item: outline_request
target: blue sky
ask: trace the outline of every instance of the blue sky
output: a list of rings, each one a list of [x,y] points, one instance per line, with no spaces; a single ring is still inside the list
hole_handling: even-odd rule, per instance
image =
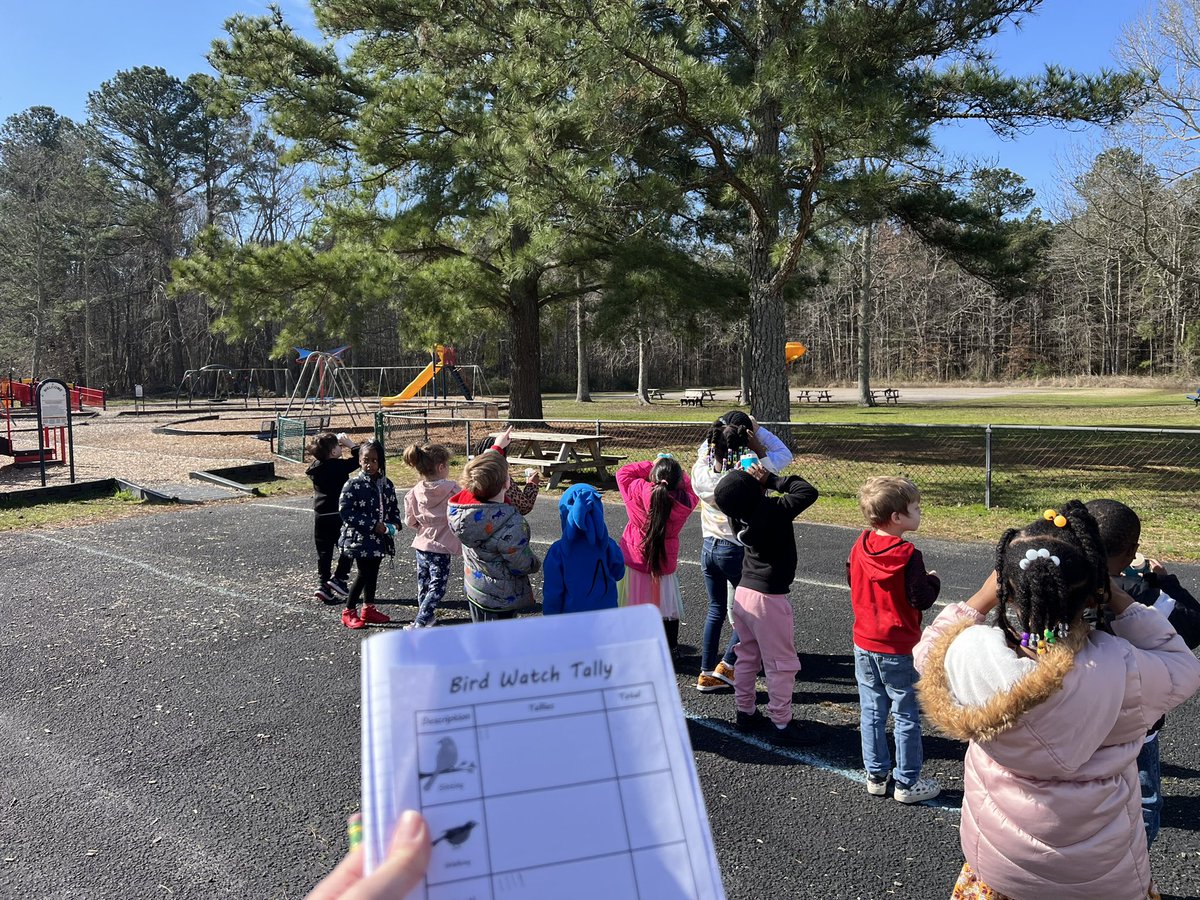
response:
[[[84,119],[87,94],[118,71],[141,65],[159,65],[179,77],[209,69],[204,57],[214,39],[223,35],[222,23],[234,13],[262,14],[268,0],[32,0],[0,0],[0,120],[33,105],[48,105],[73,118]],[[1038,14],[1028,18],[1020,30],[1010,29],[993,40],[999,64],[1013,74],[1036,74],[1049,61],[1086,72],[1114,65],[1112,53],[1123,26],[1148,11],[1151,0],[1045,0]],[[969,123],[944,129],[938,136],[939,144],[956,155],[975,157],[1019,172],[1037,189],[1044,205],[1052,205],[1060,181],[1055,161],[1069,155],[1071,147],[1088,144],[1088,132],[1043,128],[1010,141],[1000,141],[981,123]],[[287,19],[306,34],[317,35],[306,0],[280,0]]]

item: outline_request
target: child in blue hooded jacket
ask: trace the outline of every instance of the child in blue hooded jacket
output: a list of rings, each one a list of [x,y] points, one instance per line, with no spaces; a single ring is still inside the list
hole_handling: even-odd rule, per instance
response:
[[[600,496],[593,486],[578,483],[565,491],[559,502],[559,509],[563,536],[550,547],[543,563],[543,615],[617,608],[617,584],[626,571],[620,546],[609,537]]]

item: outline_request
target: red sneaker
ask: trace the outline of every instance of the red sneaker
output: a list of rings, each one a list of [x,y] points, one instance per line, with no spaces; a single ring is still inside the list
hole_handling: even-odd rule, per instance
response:
[[[344,609],[342,615],[342,622],[344,626],[350,629],[360,629],[366,627],[367,623],[364,619],[359,616],[355,610],[351,609]]]
[[[390,617],[377,610],[372,604],[363,604],[360,614],[362,621],[372,624],[386,624],[391,622]]]

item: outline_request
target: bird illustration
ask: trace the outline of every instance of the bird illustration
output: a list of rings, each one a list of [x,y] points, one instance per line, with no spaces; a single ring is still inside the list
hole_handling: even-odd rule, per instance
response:
[[[444,840],[448,842],[451,846],[457,847],[462,845],[468,838],[474,827],[478,824],[474,821],[469,821],[462,825],[450,828],[432,842],[434,846]]]
[[[452,738],[444,737],[439,740],[434,770],[426,776],[423,785],[425,791],[430,790],[436,780],[438,775],[453,771],[457,765],[459,757],[458,748]]]

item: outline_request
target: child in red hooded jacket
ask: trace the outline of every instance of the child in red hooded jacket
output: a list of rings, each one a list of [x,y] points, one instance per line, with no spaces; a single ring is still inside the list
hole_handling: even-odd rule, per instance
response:
[[[920,493],[912,481],[889,475],[869,479],[859,491],[859,505],[870,526],[855,542],[846,565],[854,616],[853,630],[855,670],[860,699],[860,731],[868,794],[886,796],[889,777],[895,778],[894,798],[905,804],[935,798],[942,788],[934,779],[920,777],[923,754],[913,650],[920,639],[922,611],[932,606],[941,588],[936,572],[927,572],[920,551],[902,537],[904,533],[918,530],[921,518]],[[893,770],[886,729],[889,711],[894,719],[896,764]]]

